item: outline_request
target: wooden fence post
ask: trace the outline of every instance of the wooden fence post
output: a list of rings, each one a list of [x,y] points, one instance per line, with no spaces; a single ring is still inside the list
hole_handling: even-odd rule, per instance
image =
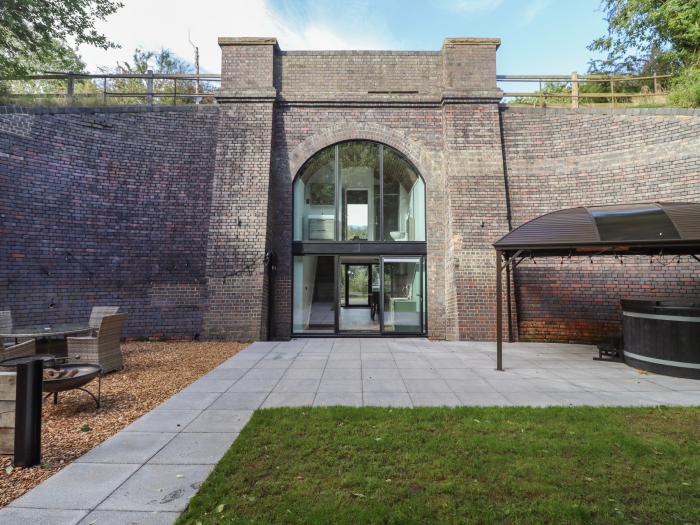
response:
[[[573,71],[571,75],[572,90],[572,94],[571,107],[575,109],[579,108],[579,86],[577,72]]]
[[[612,104],[612,108],[615,108],[615,104],[614,87],[614,78],[612,75],[610,78],[611,99]]]
[[[67,104],[72,105],[74,101],[74,72],[68,72],[67,77]]]
[[[147,76],[148,74],[147,83],[147,102],[149,105],[153,105],[153,86],[154,88],[153,79],[153,75],[154,75],[152,70],[147,70]]]

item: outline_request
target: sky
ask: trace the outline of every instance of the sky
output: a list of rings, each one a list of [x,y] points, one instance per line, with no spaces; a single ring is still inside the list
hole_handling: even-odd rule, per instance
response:
[[[502,42],[497,57],[498,74],[543,74],[585,72],[592,54],[585,48],[593,39],[604,34],[606,29],[598,0],[262,0],[121,0],[125,6],[97,26],[107,37],[121,45],[121,49],[105,51],[82,46],[79,51],[89,71],[96,72],[99,66],[114,67],[117,61],[128,60],[136,47],[150,50],[168,48],[184,59],[193,62],[193,51],[187,36],[199,47],[202,72],[220,72],[220,51],[216,41],[218,36],[275,36],[283,50],[323,49],[439,50],[445,37],[500,37]]]

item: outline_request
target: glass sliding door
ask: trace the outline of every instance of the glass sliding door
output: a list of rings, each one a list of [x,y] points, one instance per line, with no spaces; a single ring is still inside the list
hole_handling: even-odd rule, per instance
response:
[[[338,327],[340,332],[379,332],[380,326],[378,311],[380,280],[378,258],[361,258],[349,256],[345,257],[341,256],[339,260],[338,307]]]
[[[298,333],[335,333],[335,256],[294,256],[293,319],[293,332]]]
[[[410,333],[420,334],[424,332],[424,306],[423,302],[424,292],[424,267],[422,257],[384,257],[382,261],[383,317],[383,333],[391,334]]]

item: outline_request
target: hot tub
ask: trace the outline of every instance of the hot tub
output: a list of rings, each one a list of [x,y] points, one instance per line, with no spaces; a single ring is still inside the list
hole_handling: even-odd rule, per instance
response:
[[[621,299],[623,318],[624,359],[629,366],[660,374],[688,378],[700,379],[700,300],[670,299],[663,300],[647,299]]]

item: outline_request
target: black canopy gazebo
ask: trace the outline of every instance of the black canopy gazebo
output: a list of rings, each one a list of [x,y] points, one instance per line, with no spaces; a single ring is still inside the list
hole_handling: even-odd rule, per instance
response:
[[[648,255],[689,255],[700,263],[700,203],[657,202],[569,208],[540,216],[518,227],[494,243],[496,254],[496,318],[497,370],[503,370],[502,352],[503,326],[503,297],[502,274],[505,269],[507,287],[509,342],[513,338],[511,307],[510,273],[522,260],[538,257],[580,257]]]

